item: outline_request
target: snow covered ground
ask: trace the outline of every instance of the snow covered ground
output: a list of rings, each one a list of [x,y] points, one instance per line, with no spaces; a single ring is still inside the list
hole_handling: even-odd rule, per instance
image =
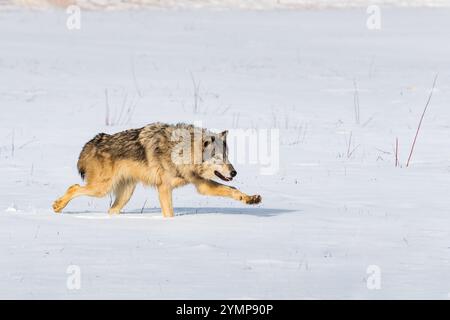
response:
[[[397,7],[450,7],[450,0],[379,0],[375,1],[371,0],[0,0],[0,8],[38,8],[42,9],[54,7],[66,7],[73,3],[85,9],[94,10],[102,9],[115,10],[144,8],[182,8],[199,9],[203,8],[226,9],[234,8],[235,9],[263,10],[282,9],[310,9],[367,7],[374,4],[382,6]]]
[[[65,11],[41,12],[8,11],[0,14],[0,298],[182,298],[314,298],[449,298],[450,289],[450,225],[449,221],[450,143],[450,9],[382,9],[381,30],[367,30],[365,8],[315,11],[164,11],[82,12],[81,30],[67,30]],[[111,218],[105,213],[111,199],[77,198],[59,216],[50,211],[51,203],[72,183],[80,183],[75,164],[82,145],[99,132],[114,132],[155,122],[201,121],[205,127],[221,129],[227,128],[280,129],[280,168],[274,175],[261,175],[259,165],[237,163],[238,178],[232,184],[251,194],[261,193],[264,203],[254,208],[225,199],[200,196],[189,186],[174,193],[175,219],[162,219],[155,190],[139,188],[121,216]],[[409,167],[404,167],[417,126],[437,72],[439,77]],[[72,264],[81,269],[81,289],[71,291],[66,284]],[[395,167],[394,144],[398,137],[400,167]],[[113,126],[105,126],[107,98]],[[380,289],[374,289],[370,284],[380,279]],[[133,111],[120,116],[123,105]],[[194,113],[196,86],[198,113]]]

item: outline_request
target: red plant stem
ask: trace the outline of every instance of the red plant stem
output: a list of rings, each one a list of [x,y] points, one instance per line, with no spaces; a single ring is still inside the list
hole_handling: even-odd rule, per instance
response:
[[[406,167],[408,167],[413,153],[416,142],[422,122],[424,118],[426,112],[428,108],[436,83],[438,75],[437,73],[434,79],[433,85],[426,104],[423,112],[420,119],[416,132],[411,148],[409,156],[407,162]]]

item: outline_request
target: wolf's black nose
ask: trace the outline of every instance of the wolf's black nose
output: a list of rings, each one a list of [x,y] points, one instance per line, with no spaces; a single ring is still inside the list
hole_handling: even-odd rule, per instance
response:
[[[237,174],[238,173],[234,170],[230,172],[231,177],[235,177]]]

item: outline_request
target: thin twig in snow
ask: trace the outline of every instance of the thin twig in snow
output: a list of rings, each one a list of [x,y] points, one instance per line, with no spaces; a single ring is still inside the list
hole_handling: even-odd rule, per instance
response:
[[[359,96],[357,84],[355,79],[354,82],[353,80],[355,92],[354,90],[354,109],[355,119],[355,123],[359,125],[360,123],[360,113]]]
[[[33,142],[37,141],[36,137],[33,137],[33,139],[26,142],[21,145],[17,148],[18,150],[23,148],[29,144],[33,143]]]
[[[351,150],[352,140],[352,132],[350,132],[349,141],[348,139],[347,154],[347,158],[350,158],[352,155],[360,145],[358,145]]]
[[[133,79],[135,88],[140,98],[141,96],[142,98],[142,93],[139,87],[137,80],[135,71],[135,67],[134,56],[132,56],[131,59],[131,66]]]
[[[143,214],[145,208],[146,202],[147,204],[147,199],[146,199],[143,205],[140,213]]]
[[[398,167],[399,162],[398,153],[399,147],[398,140],[398,136],[396,139],[395,154],[395,167]]]
[[[200,96],[199,97],[200,82],[196,82],[192,72],[190,73],[192,81],[194,88],[194,103],[193,110],[194,108],[194,113],[198,113],[199,104]]]
[[[106,88],[105,91],[105,109],[106,107],[105,114],[105,125],[108,126],[110,125],[109,120],[110,115],[109,114],[110,111],[109,110],[108,93],[108,91]]]
[[[430,103],[436,83],[438,76],[438,74],[436,74],[434,79],[432,88],[431,90],[426,104],[420,119],[416,132],[411,148],[410,152],[406,165],[406,167],[408,167],[413,153],[416,142],[421,126],[423,120],[426,112]]]
[[[13,128],[12,134],[11,149],[11,157],[14,157],[15,147],[15,131]]]

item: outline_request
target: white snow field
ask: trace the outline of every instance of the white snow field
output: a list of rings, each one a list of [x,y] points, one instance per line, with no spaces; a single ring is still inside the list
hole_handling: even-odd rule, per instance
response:
[[[150,8],[197,8],[203,8],[226,9],[230,8],[260,10],[285,9],[313,9],[336,8],[344,8],[367,7],[374,4],[378,5],[394,7],[450,7],[450,0],[379,0],[375,1],[371,0],[0,0],[0,8],[35,8],[66,7],[71,4],[75,4],[84,9],[95,9],[118,10],[143,7]]]
[[[0,8],[22,8],[45,9],[53,7],[66,7],[71,4],[75,4],[83,9],[96,10],[100,9],[113,10],[149,8],[191,8],[203,8],[226,9],[234,8],[239,9],[264,10],[281,9],[310,9],[367,7],[374,4],[383,6],[396,7],[450,7],[450,0],[379,0],[375,1],[369,0],[0,0]]]
[[[0,298],[45,299],[119,298],[158,299],[318,299],[449,298],[450,286],[450,9],[381,8],[381,30],[368,30],[366,8],[316,11],[262,11],[156,10],[108,12],[81,12],[81,30],[67,30],[65,10],[44,12],[0,11]],[[82,145],[99,132],[111,133],[157,121],[174,123],[201,121],[205,127],[220,129],[279,129],[279,170],[271,175],[261,174],[261,164],[237,163],[238,176],[231,184],[250,194],[262,194],[263,203],[252,208],[228,199],[199,196],[191,186],[174,191],[175,219],[162,219],[155,190],[139,187],[122,215],[110,218],[106,212],[111,199],[77,198],[59,216],[51,211],[51,204],[71,184],[82,183],[75,167]],[[413,137],[437,73],[437,81],[408,169],[406,164]],[[70,286],[72,266],[79,267],[81,288]],[[395,140],[399,140],[399,167],[395,167]]]

